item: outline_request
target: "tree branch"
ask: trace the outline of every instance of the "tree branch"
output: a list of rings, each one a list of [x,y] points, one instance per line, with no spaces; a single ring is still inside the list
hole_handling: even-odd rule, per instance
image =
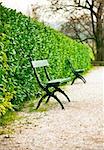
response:
[[[88,37],[82,40],[83,41],[90,40],[94,40],[95,42],[95,38],[93,37]]]

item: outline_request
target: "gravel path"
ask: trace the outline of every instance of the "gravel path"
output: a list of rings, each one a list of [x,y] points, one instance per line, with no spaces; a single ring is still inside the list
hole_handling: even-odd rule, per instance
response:
[[[67,101],[62,95],[58,94],[58,95],[62,100],[65,107],[65,110],[61,110],[61,108],[57,102],[52,99],[51,102],[56,104],[55,105],[54,107],[50,108],[50,110],[45,112],[33,112],[31,113],[21,112],[21,115],[26,116],[21,120],[14,122],[11,126],[7,127],[10,128],[14,129],[15,133],[10,135],[1,135],[0,138],[0,150],[104,150],[104,118],[103,114],[104,108],[104,97],[103,93],[104,87],[104,80],[103,82],[104,74],[104,67],[98,67],[96,68],[95,68],[91,71],[85,76],[87,83],[83,84],[81,80],[77,80],[74,85],[70,86],[65,86],[64,89],[69,96],[71,100],[70,104]]]

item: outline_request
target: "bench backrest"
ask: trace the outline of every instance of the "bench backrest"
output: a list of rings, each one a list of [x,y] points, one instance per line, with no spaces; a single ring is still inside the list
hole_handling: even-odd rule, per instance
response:
[[[73,73],[76,73],[74,68],[71,62],[68,60],[69,65]]]
[[[44,69],[45,74],[48,80],[50,80],[50,79],[49,75],[46,69],[47,66],[48,68],[49,64],[47,59],[41,60],[37,60],[33,61],[30,57],[30,62],[32,67],[34,71],[34,75],[35,75],[38,82],[41,88],[45,88],[44,87],[41,81],[40,76],[38,73],[37,68],[43,67]]]
[[[47,60],[46,59],[44,60],[38,60],[32,61],[32,64],[33,68],[43,67],[48,66],[49,66],[49,64]]]

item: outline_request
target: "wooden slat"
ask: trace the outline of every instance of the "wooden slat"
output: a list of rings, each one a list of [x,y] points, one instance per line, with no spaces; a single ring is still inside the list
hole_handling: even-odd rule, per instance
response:
[[[34,68],[40,67],[49,66],[49,64],[47,60],[38,60],[36,61],[32,61],[32,64]]]

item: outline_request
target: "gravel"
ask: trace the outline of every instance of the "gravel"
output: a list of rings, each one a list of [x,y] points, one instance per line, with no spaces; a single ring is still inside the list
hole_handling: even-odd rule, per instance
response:
[[[51,102],[54,103],[54,107],[49,110],[45,112],[33,112],[29,113],[24,112],[20,112],[20,116],[25,116],[19,120],[8,126],[8,128],[13,130],[15,132],[12,134],[6,134],[0,135],[0,150],[104,150],[104,118],[103,114],[104,108],[104,97],[103,93],[104,87],[104,79],[103,81],[104,73],[104,67],[94,67],[85,77],[87,83],[85,84],[79,79],[71,86],[68,85],[63,87],[66,92],[72,101],[69,103],[64,96],[58,93],[58,96],[64,104],[65,110],[62,110],[59,104],[53,99],[51,99]]]

